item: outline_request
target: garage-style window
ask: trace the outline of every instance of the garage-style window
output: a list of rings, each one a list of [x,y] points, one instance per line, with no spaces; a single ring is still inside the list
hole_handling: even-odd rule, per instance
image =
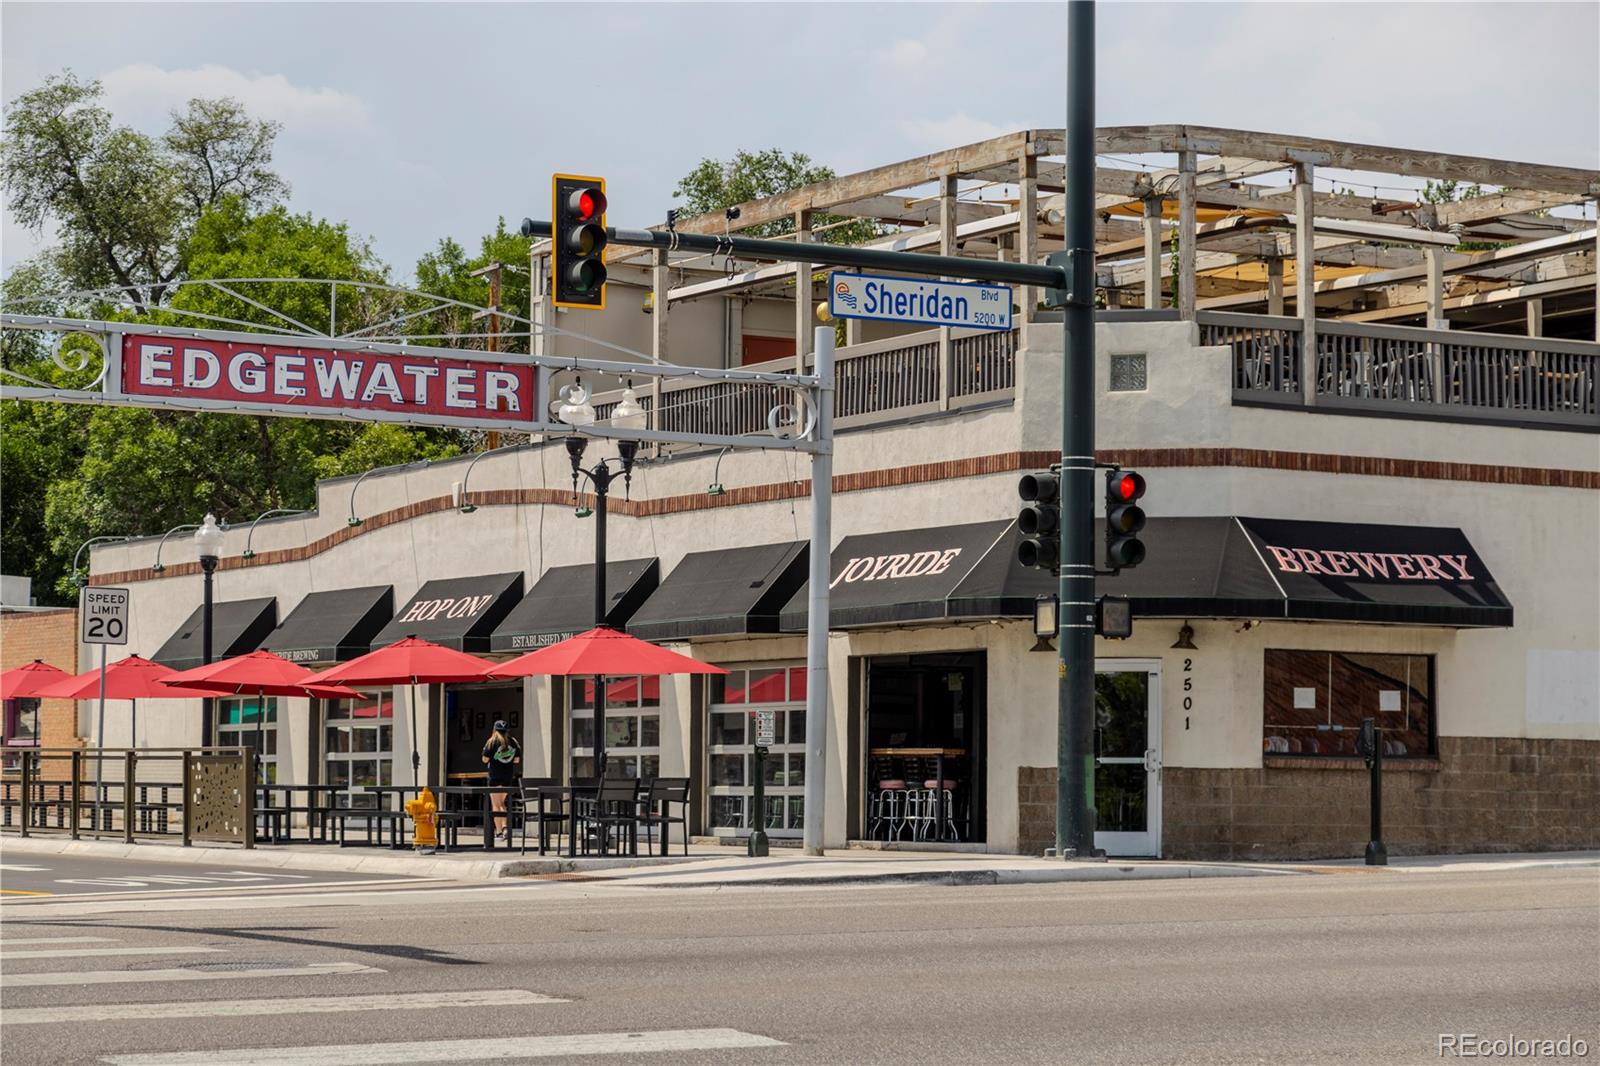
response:
[[[1386,758],[1428,757],[1435,754],[1434,657],[1425,655],[1269,649],[1264,652],[1264,753],[1271,755],[1356,757],[1356,742],[1363,718],[1375,718]]]

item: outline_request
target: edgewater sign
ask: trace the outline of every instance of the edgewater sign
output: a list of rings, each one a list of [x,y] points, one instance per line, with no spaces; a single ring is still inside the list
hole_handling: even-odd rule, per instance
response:
[[[182,397],[280,407],[287,413],[373,411],[523,422],[532,420],[535,390],[534,368],[526,364],[419,354],[228,341],[130,333],[122,338],[121,389],[128,395]]]

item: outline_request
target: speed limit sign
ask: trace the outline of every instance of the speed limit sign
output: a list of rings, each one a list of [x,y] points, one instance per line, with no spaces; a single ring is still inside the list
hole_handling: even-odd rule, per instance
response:
[[[130,592],[124,588],[90,587],[82,590],[81,621],[81,641],[86,644],[127,645],[130,607]]]

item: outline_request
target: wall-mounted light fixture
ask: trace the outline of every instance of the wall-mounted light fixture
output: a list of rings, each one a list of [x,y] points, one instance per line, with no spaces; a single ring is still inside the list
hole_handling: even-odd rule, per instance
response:
[[[159,574],[165,571],[165,567],[161,560],[162,551],[167,540],[175,533],[190,530],[195,530],[199,528],[198,524],[190,523],[176,526],[166,532],[162,537],[158,545],[155,561],[151,568],[152,572]]]
[[[254,530],[261,520],[271,516],[303,514],[308,512],[303,509],[291,509],[280,508],[267,510],[252,521],[247,534],[247,540],[245,548],[241,555],[242,559],[250,559],[256,556],[251,547]]]
[[[1187,621],[1180,628],[1176,642],[1170,648],[1176,650],[1198,650],[1193,641],[1194,629]]]

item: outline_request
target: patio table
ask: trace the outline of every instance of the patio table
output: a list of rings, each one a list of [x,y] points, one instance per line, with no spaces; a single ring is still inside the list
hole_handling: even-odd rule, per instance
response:
[[[269,840],[273,843],[283,843],[292,840],[292,828],[286,818],[298,812],[307,814],[308,835],[315,831],[320,842],[327,842],[328,802],[318,803],[318,793],[329,794],[345,790],[347,786],[324,784],[301,784],[259,783],[255,786],[258,794],[257,814],[277,828]],[[297,805],[293,800],[296,793],[304,794],[305,802]],[[282,793],[283,801],[280,805],[273,802],[273,793]]]

